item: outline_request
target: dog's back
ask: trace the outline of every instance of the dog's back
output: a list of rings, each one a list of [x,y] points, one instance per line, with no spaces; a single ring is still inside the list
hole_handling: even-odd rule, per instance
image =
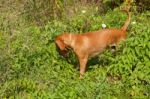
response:
[[[94,56],[104,51],[104,49],[107,49],[105,48],[112,44],[116,44],[120,42],[119,41],[122,39],[125,39],[126,37],[126,33],[120,29],[103,29],[103,30],[91,32],[85,33],[81,35],[78,35],[77,39],[76,40],[76,48],[79,49],[79,48],[83,50],[83,51],[85,50],[88,54],[89,52],[90,56]]]

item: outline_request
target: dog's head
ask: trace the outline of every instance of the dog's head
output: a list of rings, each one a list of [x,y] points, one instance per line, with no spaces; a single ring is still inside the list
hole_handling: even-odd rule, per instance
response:
[[[70,45],[71,40],[70,42],[71,39],[70,38],[71,34],[65,34],[67,33],[57,36],[55,42],[57,50],[59,53],[61,55],[66,58],[67,56]]]

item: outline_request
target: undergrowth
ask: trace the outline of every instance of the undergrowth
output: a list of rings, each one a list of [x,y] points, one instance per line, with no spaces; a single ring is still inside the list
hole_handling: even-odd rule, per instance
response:
[[[60,57],[56,49],[54,42],[56,36],[64,32],[83,33],[81,32],[93,31],[101,29],[101,24],[104,23],[107,25],[107,28],[116,27],[118,28],[122,26],[126,18],[125,14],[116,10],[113,11],[109,11],[106,15],[100,16],[96,16],[92,15],[90,16],[84,17],[84,15],[80,15],[73,18],[68,21],[56,21],[48,22],[44,27],[32,26],[25,27],[16,29],[12,34],[2,31],[1,30],[0,37],[0,98],[5,98],[32,99],[41,98],[46,99],[50,98],[73,99],[79,98],[80,99],[127,99],[132,98],[136,99],[139,98],[146,99],[150,98],[150,36],[150,23],[148,22],[150,18],[150,13],[146,12],[140,15],[136,15],[132,14],[132,21],[128,29],[128,34],[127,40],[121,43],[118,47],[116,53],[112,53],[108,49],[97,58],[89,59],[87,71],[83,79],[79,81],[79,72],[77,68],[78,64],[76,59],[74,56],[70,56],[70,60],[71,60],[73,64],[67,63],[67,61]]]

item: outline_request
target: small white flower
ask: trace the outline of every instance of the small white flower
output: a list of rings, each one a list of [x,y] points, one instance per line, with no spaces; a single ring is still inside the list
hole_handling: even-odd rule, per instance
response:
[[[102,24],[102,28],[105,29],[106,28],[106,24]]]
[[[135,20],[133,23],[132,21],[132,24],[136,24]]]
[[[86,10],[82,10],[82,13],[86,13]]]

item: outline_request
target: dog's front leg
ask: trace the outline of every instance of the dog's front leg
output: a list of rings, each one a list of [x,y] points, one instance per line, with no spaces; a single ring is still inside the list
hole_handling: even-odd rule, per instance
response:
[[[78,78],[82,79],[83,77],[84,72],[85,73],[87,61],[88,60],[88,56],[87,55],[81,56],[81,55],[77,58],[79,58],[80,68],[80,77]]]

